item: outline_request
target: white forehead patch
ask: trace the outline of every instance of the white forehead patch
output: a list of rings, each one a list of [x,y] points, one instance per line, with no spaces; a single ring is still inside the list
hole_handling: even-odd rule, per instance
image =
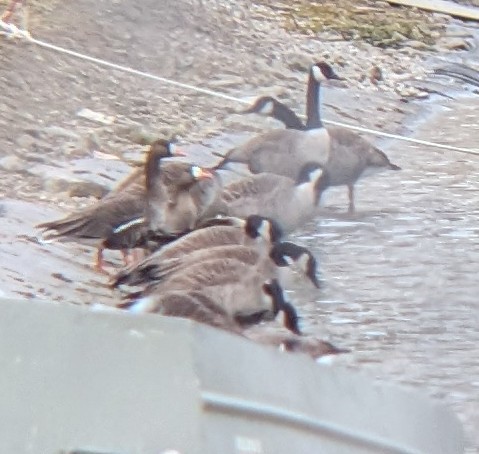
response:
[[[200,177],[202,173],[202,169],[198,166],[192,166],[191,169],[191,174],[194,178],[198,178]]]

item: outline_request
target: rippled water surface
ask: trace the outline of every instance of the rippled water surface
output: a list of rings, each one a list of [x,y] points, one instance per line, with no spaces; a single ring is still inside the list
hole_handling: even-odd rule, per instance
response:
[[[380,380],[400,382],[418,387],[448,403],[464,422],[468,438],[468,452],[479,452],[479,222],[479,157],[396,142],[386,150],[391,160],[403,168],[402,172],[390,172],[364,179],[357,187],[357,214],[347,215],[347,188],[332,188],[325,198],[323,215],[297,235],[317,253],[321,261],[321,271],[324,287],[319,295],[305,287],[295,292],[306,331],[326,335],[339,345],[351,348],[355,353],[350,360],[350,367],[365,369]],[[470,99],[452,102],[449,110],[441,112],[417,129],[416,138],[479,149],[479,100]]]

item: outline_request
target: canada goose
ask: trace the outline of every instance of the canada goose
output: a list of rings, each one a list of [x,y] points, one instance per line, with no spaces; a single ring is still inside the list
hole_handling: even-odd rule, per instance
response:
[[[311,336],[300,336],[289,333],[283,333],[276,330],[274,332],[265,330],[264,327],[252,327],[247,330],[242,332],[242,335],[249,339],[261,344],[270,345],[278,348],[283,351],[298,353],[304,353],[315,359],[328,355],[336,355],[350,352],[351,350],[339,348],[327,341]]]
[[[240,146],[230,150],[216,167],[220,169],[231,163],[245,163],[252,173],[268,172],[289,177],[296,180],[303,165],[310,162],[316,162],[323,165],[328,159],[330,148],[329,134],[319,121],[315,126],[309,125],[305,130],[289,129],[284,130],[278,129],[257,136]],[[312,65],[309,72],[308,85],[308,100],[312,106],[319,104],[319,99],[314,99],[319,97],[319,90],[315,90],[326,77],[321,70],[317,70],[316,66]]]
[[[145,183],[144,171],[135,170],[116,188],[96,203],[77,212],[73,213],[62,219],[40,224],[35,226],[43,231],[44,240],[73,241],[94,246],[98,248],[95,267],[98,271],[104,272],[103,263],[103,252],[104,248],[113,249],[121,249],[126,258],[125,250],[129,248],[128,242],[112,242],[103,244],[102,240],[108,239],[117,232],[122,230],[122,226],[127,225],[144,215],[145,207]],[[151,161],[159,162],[162,158],[178,155],[183,155],[183,153],[175,149],[174,144],[163,139],[159,139],[152,143],[149,150],[146,162]]]
[[[316,162],[303,165],[296,181],[284,176],[268,173],[263,173],[242,179],[225,186],[221,194],[222,208],[229,216],[245,217],[252,214],[260,214],[275,220],[285,232],[290,232],[310,219],[314,216],[317,199],[317,185],[324,171]]]
[[[112,286],[116,287],[121,283],[128,283],[132,285],[152,285],[156,281],[161,281],[176,273],[182,273],[187,268],[206,261],[230,259],[234,259],[255,267],[261,273],[277,277],[282,285],[281,270],[295,264],[317,289],[320,285],[317,276],[317,262],[315,257],[308,249],[290,242],[280,242],[273,245],[268,251],[249,246],[235,244],[217,246],[195,250],[176,258],[162,259],[160,254],[153,258],[149,257],[131,270],[128,274],[120,273]]]
[[[116,306],[134,313],[154,313],[166,316],[171,316],[185,318],[240,334],[243,330],[239,325],[221,306],[198,290],[176,290],[156,294],[149,299],[149,304],[135,304],[135,300],[125,303],[121,303]]]
[[[270,96],[262,96],[255,101],[253,105],[249,108],[240,112],[241,114],[256,113],[272,117],[281,122],[289,129],[301,130],[305,130],[306,128],[301,119],[297,116],[293,110],[275,98]]]
[[[299,334],[298,319],[295,309],[290,303],[286,302],[283,291],[277,279],[268,277],[249,264],[235,259],[212,259],[188,267],[184,270],[166,277],[164,281],[157,282],[143,290],[132,295],[129,301],[119,306],[135,312],[155,312],[161,309],[162,299],[168,292],[199,292],[205,300],[211,301],[220,308],[229,320],[234,320],[239,326],[247,326],[258,323],[264,320],[273,320],[280,310],[285,313],[285,326],[295,333]]]
[[[348,186],[349,204],[349,212],[354,212],[354,185],[360,178],[386,170],[400,170],[400,167],[392,163],[384,153],[354,131],[339,127],[328,127],[327,129],[330,139],[330,151],[327,161],[323,164],[324,173],[318,185],[319,200],[322,193],[330,186],[340,186],[344,185]],[[307,122],[305,126],[294,112],[274,98],[268,99],[259,98],[252,107],[244,112],[255,112],[269,115],[284,123],[287,128],[302,130],[315,129],[323,126],[320,114],[320,84],[316,83],[317,78],[310,78],[308,82],[307,99]],[[323,74],[325,78],[332,78],[327,75],[331,74],[332,68],[326,62],[319,62],[312,66],[311,71]]]
[[[158,265],[173,259],[180,259],[194,252],[227,245],[240,245],[253,246],[258,250],[267,250],[273,244],[280,240],[282,232],[277,224],[273,221],[253,214],[244,220],[239,218],[228,218],[229,225],[206,225],[202,228],[193,231],[164,246],[139,263],[120,271],[113,281],[112,287],[117,287],[122,284],[131,285],[147,282]],[[218,222],[214,220],[209,222]]]

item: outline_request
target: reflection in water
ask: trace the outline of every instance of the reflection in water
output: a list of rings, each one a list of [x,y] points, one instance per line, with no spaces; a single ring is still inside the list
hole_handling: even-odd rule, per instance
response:
[[[389,157],[404,169],[400,172],[389,172],[366,179],[357,185],[357,214],[350,216],[344,213],[346,205],[343,188],[332,188],[325,194],[323,214],[295,237],[312,248],[321,260],[321,273],[324,284],[319,296],[306,287],[297,289],[295,297],[303,317],[305,331],[329,335],[332,341],[355,352],[347,361],[349,366],[369,370],[380,380],[401,382],[423,388],[433,395],[442,398],[453,407],[465,424],[471,447],[468,452],[479,452],[479,281],[477,274],[479,259],[479,157],[413,146],[405,143],[395,143],[387,152]],[[443,112],[420,128],[416,137],[426,140],[448,142],[461,147],[478,148],[479,100],[458,100],[449,112]]]

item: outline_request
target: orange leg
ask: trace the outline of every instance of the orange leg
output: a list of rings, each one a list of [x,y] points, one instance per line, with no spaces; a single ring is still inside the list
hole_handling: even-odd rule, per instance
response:
[[[99,247],[97,251],[96,260],[95,264],[94,265],[94,269],[98,272],[104,274],[110,274],[105,270],[104,266],[103,253],[103,247]]]

